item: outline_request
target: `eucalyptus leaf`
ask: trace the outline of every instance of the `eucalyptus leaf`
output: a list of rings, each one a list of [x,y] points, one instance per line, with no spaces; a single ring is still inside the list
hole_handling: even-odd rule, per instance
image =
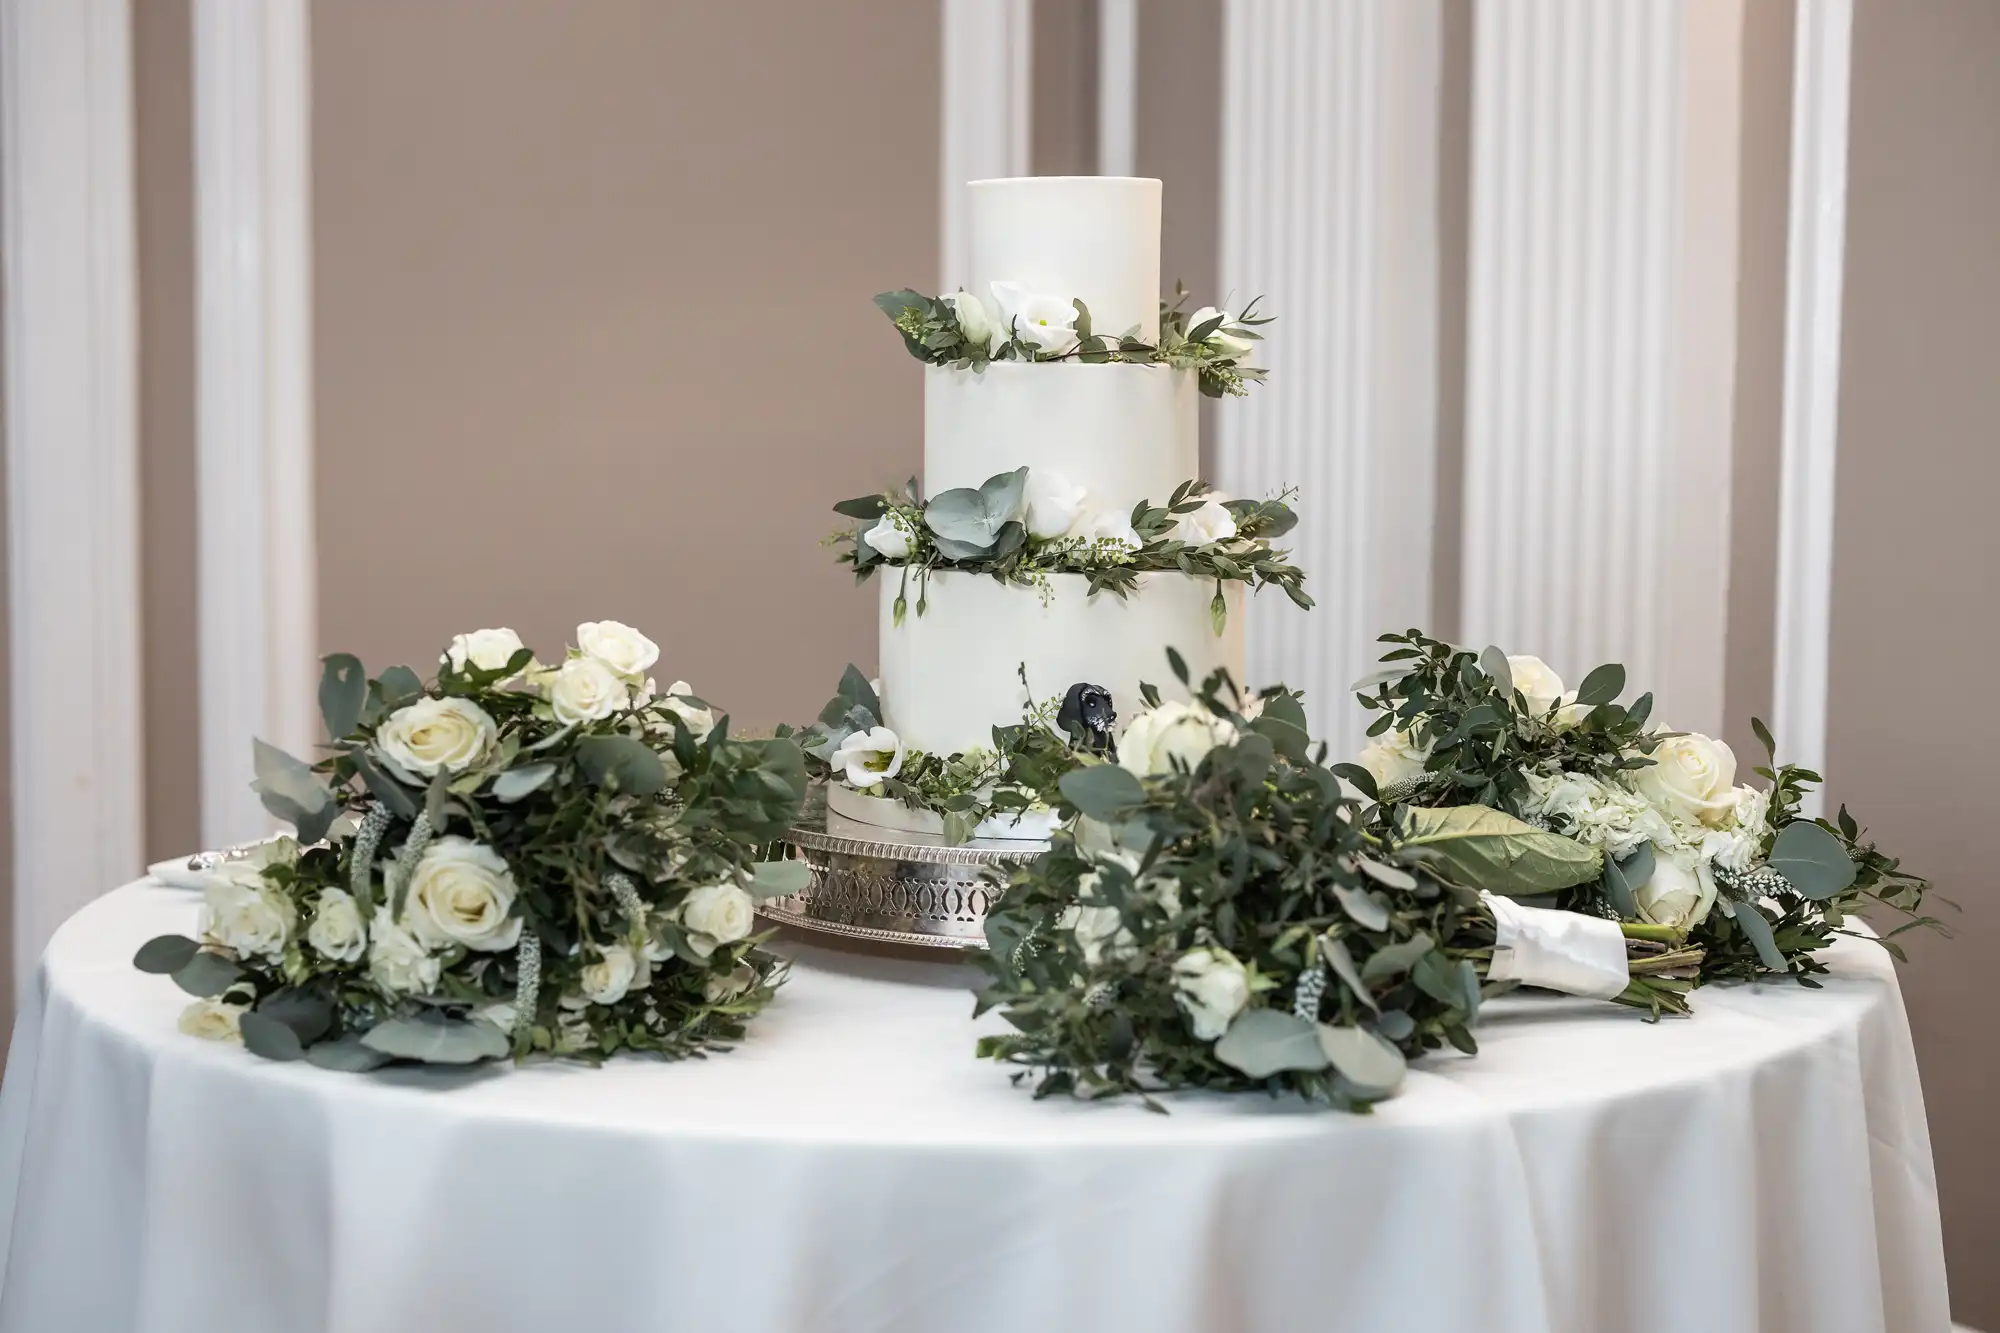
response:
[[[1489,646],[1480,653],[1479,662],[1480,669],[1492,680],[1495,689],[1503,699],[1511,699],[1514,692],[1511,667],[1506,654],[1496,646]]]
[[[1027,471],[1025,467],[989,478],[978,488],[954,488],[934,495],[924,508],[925,523],[938,541],[940,550],[953,559],[974,559],[994,548],[1005,525],[1021,518]],[[956,554],[952,548],[965,548],[970,554]]]
[[[1623,692],[1626,682],[1626,671],[1622,665],[1613,663],[1601,665],[1586,675],[1577,692],[1575,703],[1586,708],[1612,703]]]
[[[386,669],[376,683],[384,706],[392,710],[414,700],[423,694],[423,682],[416,672],[407,666],[397,665]]]
[[[333,1025],[334,1009],[328,998],[313,991],[295,988],[287,988],[273,993],[257,1003],[253,1012],[265,1019],[282,1024],[294,1033],[299,1043],[308,1046],[324,1037]]]
[[[323,657],[323,671],[318,690],[318,701],[329,738],[337,741],[355,733],[367,701],[368,683],[364,667],[357,657],[344,653],[334,653]]]
[[[1635,919],[1638,915],[1635,892],[1650,882],[1656,869],[1656,854],[1652,843],[1646,842],[1620,861],[1606,856],[1604,867],[1604,883],[1608,900],[1622,919]]]
[[[544,761],[526,765],[503,772],[494,780],[491,793],[494,798],[504,804],[514,803],[537,791],[551,780],[558,770],[558,765],[552,762]]]
[[[1407,1064],[1400,1050],[1377,1034],[1362,1027],[1317,1025],[1316,1043],[1326,1059],[1347,1079],[1362,1089],[1382,1093],[1394,1092],[1403,1083]]]
[[[577,741],[575,749],[576,761],[587,777],[599,786],[615,786],[620,793],[639,796],[652,796],[666,785],[667,775],[659,757],[651,748],[634,738],[625,736],[588,736]]]
[[[134,955],[133,966],[143,972],[160,975],[171,975],[180,971],[196,956],[200,947],[196,940],[177,935],[161,935],[147,941]]]
[[[1822,901],[1838,894],[1853,884],[1857,871],[1845,848],[1836,836],[1813,820],[1799,819],[1785,825],[1775,837],[1768,859],[1769,867],[1780,872],[1795,890],[1809,900]]]
[[[369,1072],[391,1062],[392,1057],[365,1045],[361,1034],[350,1034],[333,1041],[318,1043],[307,1049],[306,1060],[317,1067],[343,1072]]]
[[[1331,935],[1321,936],[1318,942],[1321,956],[1329,967],[1355,997],[1371,1010],[1379,1012],[1379,1007],[1344,941]]]
[[[1441,808],[1404,808],[1400,822],[1400,854],[1442,866],[1463,884],[1510,896],[1548,892],[1598,879],[1602,873],[1603,854],[1565,837],[1539,829],[1491,807],[1473,805]]]
[[[202,951],[196,953],[181,967],[172,974],[173,981],[186,993],[202,998],[213,998],[222,994],[246,975],[244,969],[235,962],[216,952]]]
[[[1212,1049],[1216,1058],[1251,1077],[1261,1079],[1286,1070],[1312,1071],[1325,1068],[1330,1060],[1316,1036],[1315,1025],[1290,1013],[1271,1009],[1249,1009],[1238,1015]]]
[[[1750,941],[1764,966],[1772,971],[1783,972],[1788,971],[1788,965],[1781,951],[1777,948],[1771,926],[1768,920],[1754,904],[1725,897],[1721,900],[1732,919]]]
[[[1352,888],[1336,880],[1329,885],[1348,916],[1365,929],[1379,932],[1389,926],[1390,915],[1388,907],[1379,897],[1363,889]]]
[[[811,880],[810,868],[803,860],[762,861],[752,867],[748,890],[752,897],[759,901],[795,894],[809,887]]]
[[[387,1057],[432,1063],[459,1065],[506,1057],[512,1051],[509,1039],[497,1026],[483,1020],[458,1020],[426,1017],[409,1019],[389,1019],[367,1032],[361,1039],[364,1046]]]
[[[1295,696],[1286,693],[1274,695],[1267,699],[1260,715],[1250,724],[1251,730],[1269,739],[1277,753],[1294,763],[1302,764],[1308,762],[1311,742],[1305,711]]]
[[[322,840],[340,811],[332,794],[305,763],[259,739],[254,739],[253,745],[255,780],[252,785],[267,810],[277,817],[293,824],[300,843],[309,844]]]
[[[1428,934],[1420,933],[1407,940],[1379,948],[1369,955],[1362,967],[1363,981],[1371,986],[1407,972],[1422,958],[1434,950],[1435,942]]]
[[[246,1049],[263,1058],[279,1061],[294,1061],[304,1058],[307,1050],[293,1028],[275,1018],[252,1010],[241,1014],[239,1022],[239,1031]]]
[[[1116,764],[1103,763],[1085,766],[1065,774],[1059,781],[1059,788],[1064,798],[1085,815],[1108,822],[1117,822],[1120,815],[1144,802],[1145,792],[1137,777]]]
[[[1417,879],[1406,870],[1365,856],[1357,856],[1356,861],[1360,870],[1367,876],[1392,889],[1405,891],[1414,890],[1417,886]]]
[[[371,794],[400,819],[412,820],[420,808],[409,787],[399,781],[362,751],[352,751],[349,757]]]

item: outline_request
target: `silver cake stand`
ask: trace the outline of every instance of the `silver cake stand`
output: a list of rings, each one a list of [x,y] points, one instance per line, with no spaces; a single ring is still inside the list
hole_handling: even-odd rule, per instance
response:
[[[810,870],[810,885],[799,893],[765,901],[758,910],[769,919],[796,929],[844,939],[958,950],[983,949],[985,916],[1001,895],[1010,870],[1049,849],[1047,841],[978,839],[952,846],[941,837],[885,829],[827,812],[822,789],[816,787],[786,839]]]

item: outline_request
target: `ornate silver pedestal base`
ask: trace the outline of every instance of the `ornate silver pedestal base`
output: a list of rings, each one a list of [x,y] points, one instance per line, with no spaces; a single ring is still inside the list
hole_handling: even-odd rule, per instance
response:
[[[983,948],[985,915],[999,897],[1010,869],[1048,850],[1046,841],[977,840],[952,847],[939,838],[888,830],[827,814],[821,792],[815,792],[787,839],[811,871],[811,884],[800,893],[766,901],[758,910],[771,920],[805,930],[845,938],[963,950]]]

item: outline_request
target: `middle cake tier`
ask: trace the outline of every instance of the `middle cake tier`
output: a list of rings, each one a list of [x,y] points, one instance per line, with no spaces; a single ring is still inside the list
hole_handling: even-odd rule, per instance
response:
[[[1243,585],[1225,584],[1226,622],[1220,635],[1214,630],[1211,607],[1217,584],[1175,572],[1142,573],[1128,598],[1106,591],[1091,595],[1086,575],[1051,574],[1048,588],[1002,583],[987,575],[944,570],[930,574],[922,615],[914,572],[907,590],[908,607],[901,626],[894,622],[894,603],[902,585],[901,570],[888,570],[877,580],[880,587],[880,694],[885,723],[912,749],[943,756],[991,745],[993,726],[1019,723],[1028,702],[1060,701],[1071,685],[1088,682],[1110,690],[1120,720],[1141,712],[1140,683],[1154,683],[1166,699],[1188,697],[1170,671],[1165,649],[1178,650],[1196,683],[1217,667],[1226,667],[1240,686],[1243,682]]]

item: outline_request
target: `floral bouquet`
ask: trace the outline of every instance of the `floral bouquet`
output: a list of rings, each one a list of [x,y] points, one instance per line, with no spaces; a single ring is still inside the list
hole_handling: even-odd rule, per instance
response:
[[[1413,631],[1385,636],[1384,670],[1358,685],[1361,705],[1378,713],[1354,780],[1380,802],[1373,820],[1384,831],[1431,818],[1431,807],[1473,800],[1558,834],[1602,857],[1602,874],[1556,891],[1560,906],[1605,918],[1652,923],[1685,932],[1702,957],[1700,980],[1786,974],[1809,986],[1826,967],[1814,958],[1861,907],[1881,907],[1905,918],[1880,939],[1896,958],[1905,957],[1895,937],[1915,928],[1943,928],[1921,910],[1930,886],[1877,849],[1843,806],[1834,820],[1803,818],[1801,800],[1820,779],[1811,770],[1776,763],[1774,742],[1761,721],[1751,725],[1772,758],[1755,772],[1769,787],[1739,784],[1736,758],[1726,744],[1705,736],[1651,727],[1651,695],[1621,705],[1626,671],[1615,663],[1592,670],[1572,692],[1539,657],[1458,649]]]
[[[1470,1053],[1482,997],[1526,983],[1662,1010],[1677,1009],[1694,957],[1671,928],[1613,923],[1519,905],[1512,900],[1598,879],[1603,857],[1565,838],[1475,806],[1406,828],[1373,828],[1361,815],[1366,801],[1342,780],[1367,774],[1350,766],[1325,766],[1325,747],[1310,744],[1300,699],[1280,686],[1245,700],[1219,672],[1188,703],[1160,702],[1156,691],[1119,739],[1115,763],[1082,758],[1059,782],[1064,814],[1077,818],[1042,859],[1016,872],[987,926],[989,983],[979,1008],[1000,1007],[1016,1032],[981,1039],[979,1054],[1040,1071],[1035,1093],[1101,1096],[1189,1087],[1291,1091],[1339,1108],[1361,1110],[1398,1089],[1408,1058],[1448,1045]]]
[[[685,1057],[737,1040],[782,979],[782,965],[757,950],[755,901],[799,889],[803,866],[759,859],[795,816],[808,783],[801,753],[790,740],[731,740],[727,722],[679,681],[660,692],[650,676],[659,648],[628,625],[587,622],[560,664],[542,665],[510,629],[484,630],[454,638],[431,683],[398,666],[371,680],[352,655],[328,656],[318,696],[331,745],[311,766],[259,741],[255,785],[268,809],[297,829],[207,873],[198,939],[164,935],[144,945],[134,961],[199,997],[181,1021],[190,1033],[239,1040],[255,1054],[360,1071],[397,1059],[452,1064],[537,1053],[598,1059],[625,1049]]]

